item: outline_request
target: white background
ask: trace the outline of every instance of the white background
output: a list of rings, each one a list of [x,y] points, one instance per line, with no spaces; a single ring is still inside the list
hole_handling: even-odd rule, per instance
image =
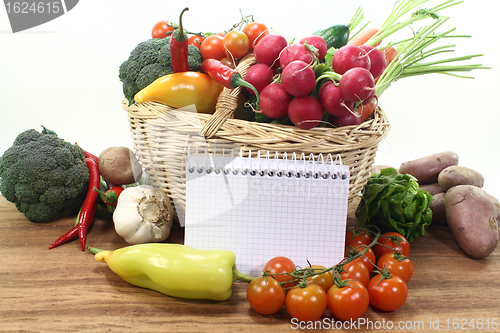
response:
[[[127,113],[121,109],[122,92],[117,69],[138,43],[149,38],[153,24],[165,19],[177,22],[179,13],[185,6],[191,9],[183,15],[186,28],[193,31],[219,31],[228,29],[240,19],[240,10],[246,15],[253,14],[256,21],[263,22],[288,39],[301,37],[336,23],[347,23],[359,5],[374,27],[380,25],[391,11],[394,0],[372,1],[368,0],[299,2],[281,1],[172,1],[132,0],[110,1],[85,0],[61,17],[40,26],[13,35],[11,30],[5,8],[0,7],[0,155],[8,148],[19,133],[30,128],[41,130],[40,124],[54,130],[67,141],[75,142],[97,155],[106,148],[112,146],[126,146],[132,148]],[[493,0],[468,0],[442,13],[452,17],[445,27],[457,27],[456,34],[468,34],[473,38],[454,40],[457,44],[455,56],[482,53],[486,55],[474,61],[492,68],[473,72],[474,80],[461,79],[439,75],[431,75],[404,79],[393,84],[380,98],[380,104],[387,114],[392,126],[389,136],[380,144],[376,163],[398,167],[402,162],[442,151],[453,150],[459,155],[460,164],[480,171],[485,177],[485,190],[500,199],[498,140],[500,118],[498,97],[499,91],[499,40],[497,32],[498,19]],[[444,0],[430,0],[428,7],[438,4]]]

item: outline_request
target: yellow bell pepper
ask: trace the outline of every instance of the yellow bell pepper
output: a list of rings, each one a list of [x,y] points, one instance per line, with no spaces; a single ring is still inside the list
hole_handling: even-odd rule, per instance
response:
[[[174,108],[181,108],[194,105],[198,113],[214,113],[218,97],[224,88],[223,85],[210,78],[207,74],[188,71],[190,72],[181,72],[162,76],[140,91],[134,96],[134,100],[138,103],[152,101],[158,102]]]
[[[249,282],[254,278],[238,271],[235,265],[236,255],[230,250],[202,250],[179,244],[161,243],[146,243],[129,246],[112,251],[104,251],[93,248],[88,248],[95,256],[95,260],[105,262],[111,270],[127,282],[133,285],[157,291],[166,295],[183,298],[196,299],[226,300],[231,296],[233,283],[237,280]]]

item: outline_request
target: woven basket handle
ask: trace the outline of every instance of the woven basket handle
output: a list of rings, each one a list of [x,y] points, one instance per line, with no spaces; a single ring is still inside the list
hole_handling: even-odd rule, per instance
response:
[[[232,118],[237,107],[238,103],[238,97],[242,88],[240,86],[233,89],[225,88],[225,86],[219,97],[216,106],[216,110],[200,131],[200,134],[207,138],[212,138],[228,118]],[[236,69],[243,79],[251,66],[257,62],[254,57],[253,53],[249,53],[240,61],[236,68]]]

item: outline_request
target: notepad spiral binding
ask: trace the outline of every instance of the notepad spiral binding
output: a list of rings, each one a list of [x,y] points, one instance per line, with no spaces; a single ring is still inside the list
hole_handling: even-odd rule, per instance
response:
[[[254,176],[285,177],[307,178],[340,179],[345,180],[349,178],[348,168],[342,168],[343,164],[340,155],[336,155],[334,159],[332,154],[327,154],[326,158],[321,154],[316,155],[312,154],[306,156],[303,152],[298,159],[296,152],[291,153],[289,159],[286,151],[281,158],[276,151],[273,157],[268,150],[263,156],[261,151],[257,151],[257,157],[252,157],[252,150],[246,156],[241,148],[236,156],[234,147],[228,151],[223,147],[219,154],[215,148],[213,154],[209,154],[207,149],[201,152],[197,146],[194,155],[189,146],[186,158],[187,172],[191,173],[206,174],[214,173],[218,174],[222,173],[228,175],[229,173]]]

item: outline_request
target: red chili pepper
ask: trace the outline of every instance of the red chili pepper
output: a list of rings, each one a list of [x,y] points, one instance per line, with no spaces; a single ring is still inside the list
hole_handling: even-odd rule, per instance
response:
[[[120,186],[115,186],[105,192],[102,191],[97,188],[94,188],[94,192],[95,190],[101,197],[101,198],[106,205],[111,206],[115,206],[117,205],[117,201],[121,192],[123,192],[124,188]]]
[[[98,157],[95,155],[91,153],[84,149],[76,143],[74,143],[82,149],[85,155],[85,158],[90,158],[95,161],[96,164],[98,164]]]
[[[77,237],[78,235],[78,226],[76,225],[66,233],[59,238],[52,244],[50,245],[48,249],[51,249],[63,244]]]
[[[200,71],[207,74],[215,81],[220,83],[226,87],[226,88],[233,89],[239,86],[246,87],[253,90],[258,102],[259,98],[259,94],[254,86],[248,82],[243,79],[240,74],[236,70],[229,67],[218,60],[209,58],[211,59],[204,59],[201,65]]]
[[[182,72],[186,72],[190,70],[188,60],[188,34],[184,31],[182,21],[182,17],[185,11],[189,10],[189,8],[184,8],[180,15],[179,22],[179,26],[171,35],[170,46],[172,69],[174,73]]]
[[[78,232],[80,240],[82,251],[85,251],[86,239],[87,230],[94,218],[97,205],[97,198],[98,194],[93,189],[100,186],[100,176],[98,166],[96,162],[91,158],[86,158],[85,160],[90,173],[89,179],[87,195],[83,204],[79,218],[78,225]]]

